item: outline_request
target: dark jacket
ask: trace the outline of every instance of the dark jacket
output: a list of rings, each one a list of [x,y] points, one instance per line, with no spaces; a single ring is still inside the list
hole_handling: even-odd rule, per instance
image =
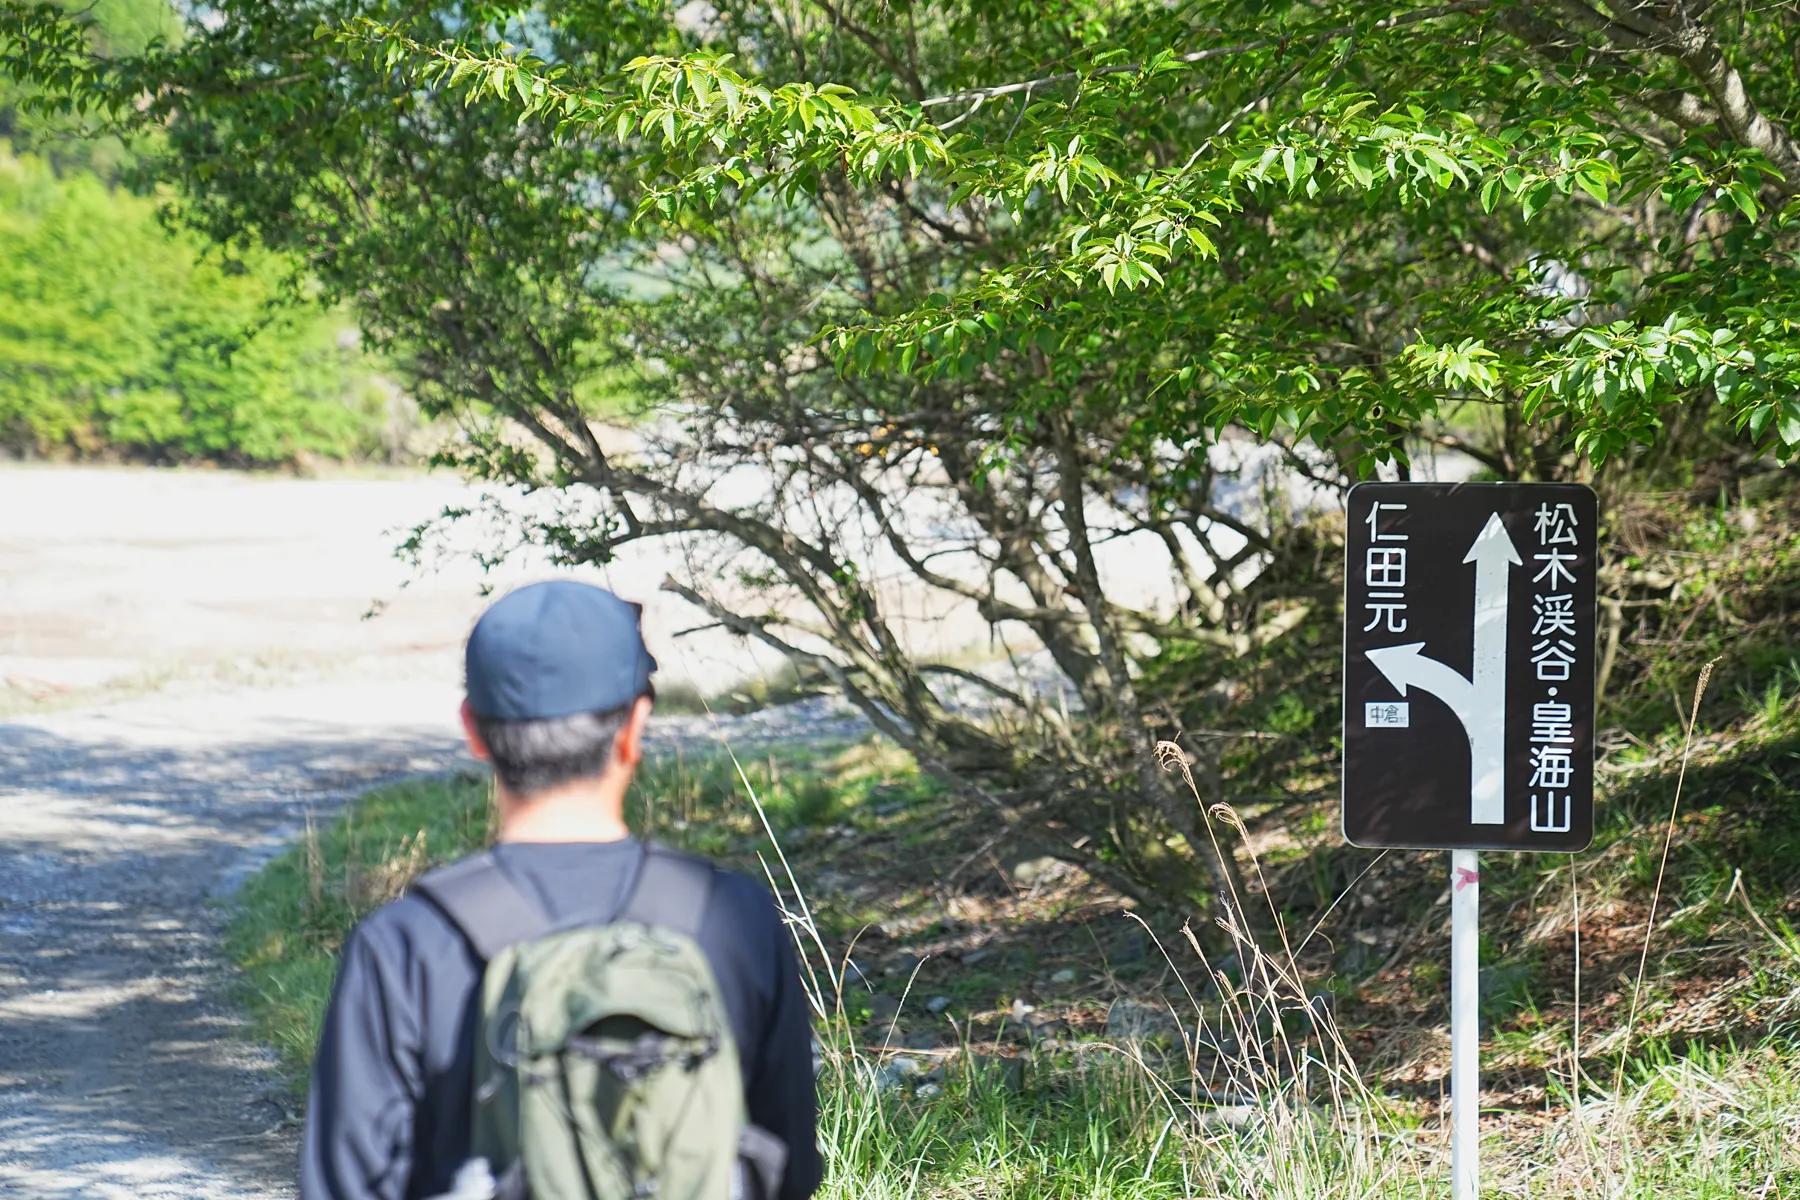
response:
[[[346,943],[316,1058],[302,1152],[302,1200],[419,1200],[448,1190],[454,1172],[468,1157],[474,1045],[483,965],[444,913],[423,897],[410,895],[381,908],[358,925]],[[750,1120],[782,1138],[790,1153],[781,1200],[806,1200],[820,1183],[822,1166],[815,1142],[815,1102],[809,1017],[791,942],[768,891],[740,875],[719,871],[698,940],[713,969],[737,1038]],[[553,919],[610,920],[621,908],[643,848],[631,839],[616,843],[506,844],[494,851],[501,869]]]

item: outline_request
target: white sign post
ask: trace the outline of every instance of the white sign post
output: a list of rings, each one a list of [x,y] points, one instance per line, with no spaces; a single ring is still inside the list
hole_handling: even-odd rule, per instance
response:
[[[1490,515],[1462,561],[1476,567],[1472,632],[1472,672],[1468,679],[1448,665],[1423,655],[1424,642],[1367,651],[1367,657],[1403,697],[1412,686],[1436,696],[1455,714],[1470,744],[1470,825],[1504,824],[1504,761],[1509,573],[1523,562],[1497,513]],[[1474,849],[1451,851],[1451,1015],[1452,1167],[1454,1200],[1477,1200],[1479,1183],[1479,859]]]
[[[1593,591],[1596,507],[1590,490],[1558,484],[1362,484],[1351,492],[1347,515],[1344,822],[1346,840],[1358,846],[1432,848],[1450,850],[1451,918],[1451,1162],[1453,1200],[1479,1200],[1479,852],[1483,850],[1578,851],[1592,836]]]
[[[1490,515],[1462,561],[1476,567],[1470,679],[1422,653],[1424,642],[1368,651],[1367,657],[1404,697],[1412,686],[1438,697],[1456,715],[1470,744],[1470,825],[1504,824],[1504,762],[1509,574],[1523,562],[1497,513]],[[1479,862],[1476,850],[1451,851],[1451,1015],[1452,1167],[1454,1200],[1477,1200],[1479,1185]]]
[[[1452,1171],[1454,1200],[1476,1200],[1479,1188],[1479,930],[1478,926],[1479,856],[1474,850],[1451,851],[1451,1035]]]

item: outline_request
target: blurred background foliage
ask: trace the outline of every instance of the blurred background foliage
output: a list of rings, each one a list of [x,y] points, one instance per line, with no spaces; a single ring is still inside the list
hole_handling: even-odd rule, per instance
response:
[[[206,461],[239,466],[290,465],[314,459],[389,460],[404,455],[409,405],[363,354],[354,321],[346,312],[285,303],[296,282],[286,260],[263,251],[227,252],[169,226],[162,215],[170,196],[154,187],[130,189],[139,149],[74,117],[30,111],[30,87],[0,77],[0,452],[22,457],[117,459],[155,463]],[[102,0],[88,7],[95,50],[108,54],[132,53],[182,37],[182,23],[167,0]]]

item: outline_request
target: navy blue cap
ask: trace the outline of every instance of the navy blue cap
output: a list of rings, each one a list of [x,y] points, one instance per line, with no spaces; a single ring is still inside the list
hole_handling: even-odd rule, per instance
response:
[[[656,664],[644,645],[640,628],[641,607],[593,585],[564,580],[534,584],[512,591],[491,605],[477,622],[466,644],[466,688],[471,705],[480,716],[506,720],[545,719],[620,708],[646,693]]]

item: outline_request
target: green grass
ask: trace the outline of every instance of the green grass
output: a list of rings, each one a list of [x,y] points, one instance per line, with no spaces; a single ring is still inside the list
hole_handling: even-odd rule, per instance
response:
[[[841,946],[872,913],[847,900],[827,903],[802,939],[820,989],[827,1054],[821,1085],[821,1144],[828,1162],[828,1200],[1175,1200],[1186,1197],[1346,1200],[1445,1196],[1446,1156],[1434,1100],[1361,1073],[1331,1020],[1306,1017],[1305,979],[1274,957],[1249,972],[1251,987],[1223,986],[1203,1006],[1209,1026],[1237,1038],[1237,1051],[1205,1067],[1166,1041],[1120,1047],[1090,1036],[1032,1056],[1016,1079],[982,1066],[1010,1050],[978,1040],[918,1060],[943,1066],[925,1085],[876,1086],[886,1056],[859,1044],[850,1019],[865,1001],[836,999],[817,945]],[[1545,1113],[1492,1114],[1486,1132],[1487,1195],[1554,1198],[1771,1198],[1800,1189],[1800,1085],[1793,1046],[1768,1037],[1750,1047],[1682,1046],[1665,1037],[1641,1042],[1619,1094],[1609,1093],[1610,1072],[1593,1069],[1577,1100],[1554,1094]],[[398,894],[417,871],[482,844],[489,835],[487,783],[465,775],[379,788],[316,827],[242,889],[229,927],[229,951],[241,968],[244,998],[258,1035],[277,1048],[297,1080],[303,1076],[342,940],[358,916]],[[947,803],[895,753],[863,745],[825,754],[765,756],[742,767],[763,809],[751,805],[735,765],[719,755],[668,760],[646,768],[630,800],[633,822],[658,836],[786,880],[767,830],[775,831],[805,883],[823,845],[883,830],[925,855],[947,852],[930,841]],[[1167,966],[1175,997],[1206,977],[1171,929]],[[1251,1094],[1248,1107],[1222,1109],[1194,1090],[1197,1082]],[[1000,970],[971,972],[960,990],[995,992],[1013,982]],[[1717,768],[1732,774],[1767,766],[1733,759]],[[1636,848],[1617,856],[1637,870]]]
[[[243,971],[245,1001],[259,1032],[301,1079],[309,1062],[343,940],[359,917],[400,894],[406,883],[428,862],[448,861],[484,843],[488,834],[487,783],[473,775],[405,782],[369,792],[323,825],[308,820],[300,845],[275,859],[238,891],[226,937],[227,952]]]
[[[1766,708],[1720,743],[1698,751],[1688,773],[1670,849],[1637,1036],[1679,1045],[1729,1039],[1770,1023],[1791,1026],[1800,1011],[1800,954],[1790,922],[1800,911],[1800,704],[1792,698]],[[1656,885],[1674,794],[1677,738],[1613,761],[1594,847],[1579,857],[1500,855],[1484,865],[1484,905],[1525,918],[1490,927],[1497,936],[1483,963],[1518,974],[1517,999],[1564,1011],[1554,1032],[1563,1046],[1570,984],[1567,976],[1570,872],[1580,873],[1591,984],[1600,994],[1617,985],[1610,975],[1636,974],[1649,898]],[[1545,1040],[1527,1021],[1523,1032]],[[1709,994],[1692,995],[1702,981]]]
[[[402,893],[411,879],[432,865],[454,860],[484,845],[491,835],[487,777],[467,774],[397,783],[365,794],[329,821],[308,822],[299,844],[270,863],[238,892],[226,931],[227,953],[243,970],[243,996],[259,1033],[301,1078],[308,1063],[341,946],[357,919]],[[854,830],[880,821],[893,810],[933,803],[936,790],[890,751],[862,746],[820,751],[771,753],[742,763],[743,777],[756,789],[769,828],[782,837],[805,830]],[[627,801],[632,826],[660,840],[720,859],[758,878],[765,858],[779,871],[761,816],[744,802],[739,768],[722,755],[706,754],[693,758],[675,754],[645,765]],[[856,924],[858,913],[832,909],[819,918],[830,928]]]

